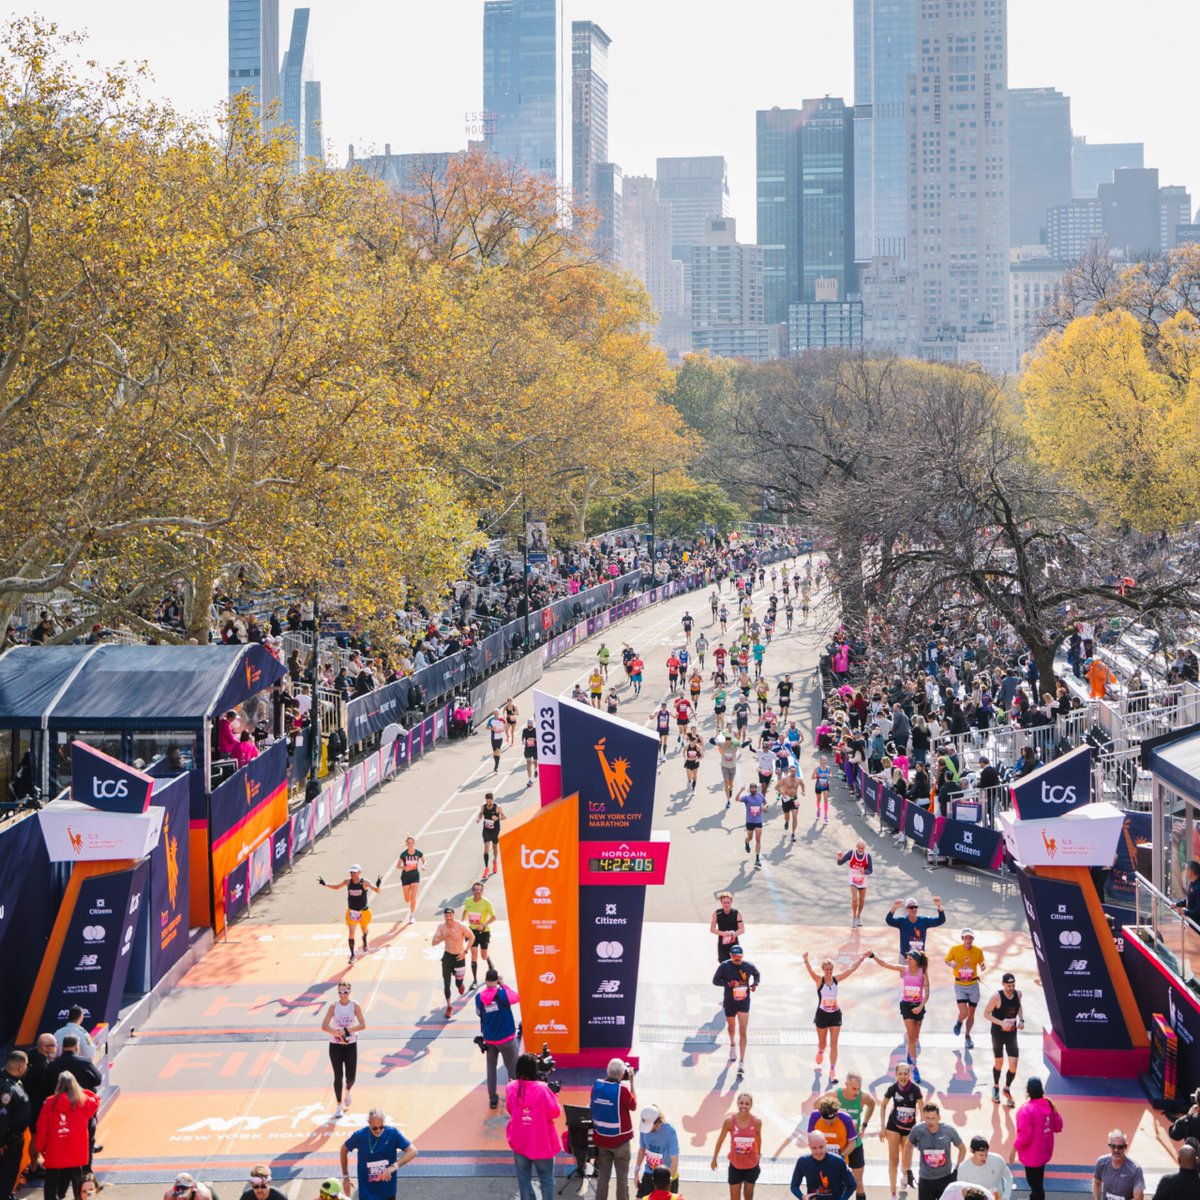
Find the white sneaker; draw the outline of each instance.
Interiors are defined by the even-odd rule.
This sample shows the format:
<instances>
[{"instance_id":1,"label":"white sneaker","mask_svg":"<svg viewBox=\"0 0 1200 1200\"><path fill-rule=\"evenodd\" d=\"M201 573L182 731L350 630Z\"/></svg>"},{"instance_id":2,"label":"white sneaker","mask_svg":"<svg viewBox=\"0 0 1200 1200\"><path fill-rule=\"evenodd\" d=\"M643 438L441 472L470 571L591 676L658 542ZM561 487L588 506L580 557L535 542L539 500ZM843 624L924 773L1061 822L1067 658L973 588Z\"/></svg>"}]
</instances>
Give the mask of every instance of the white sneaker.
<instances>
[{"instance_id":1,"label":"white sneaker","mask_svg":"<svg viewBox=\"0 0 1200 1200\"><path fill-rule=\"evenodd\" d=\"M343 1109L347 1111L349 1110L351 1106L352 1094L351 1089L347 1088L344 1093L343 1104Z\"/></svg>"},{"instance_id":2,"label":"white sneaker","mask_svg":"<svg viewBox=\"0 0 1200 1200\"><path fill-rule=\"evenodd\" d=\"M338 1104L335 1111L334 1115L334 1119L340 1119L343 1115L343 1106L340 1104Z\"/></svg>"}]
</instances>

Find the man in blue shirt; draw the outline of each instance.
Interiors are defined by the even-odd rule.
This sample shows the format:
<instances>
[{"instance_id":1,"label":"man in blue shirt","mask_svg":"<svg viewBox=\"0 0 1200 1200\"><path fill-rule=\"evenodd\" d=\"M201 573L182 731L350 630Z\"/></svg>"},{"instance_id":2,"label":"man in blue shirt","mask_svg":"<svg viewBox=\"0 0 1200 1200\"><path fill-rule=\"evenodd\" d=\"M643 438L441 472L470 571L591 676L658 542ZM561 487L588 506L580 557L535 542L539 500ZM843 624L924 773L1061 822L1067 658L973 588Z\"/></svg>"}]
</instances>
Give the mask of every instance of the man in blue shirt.
<instances>
[{"instance_id":1,"label":"man in blue shirt","mask_svg":"<svg viewBox=\"0 0 1200 1200\"><path fill-rule=\"evenodd\" d=\"M382 1110L375 1108L369 1112L367 1127L359 1129L344 1141L340 1149L343 1191L349 1195L351 1191L351 1180L349 1174L348 1155L351 1150L357 1151L358 1200L393 1200L397 1193L396 1173L416 1156L417 1150L396 1127L387 1124Z\"/></svg>"},{"instance_id":2,"label":"man in blue shirt","mask_svg":"<svg viewBox=\"0 0 1200 1200\"><path fill-rule=\"evenodd\" d=\"M918 902L914 896L904 901L905 914L902 918L895 915L902 904L900 900L893 901L890 912L885 916L885 923L899 931L899 952L898 961L903 963L910 949L915 949L925 952L926 930L945 924L946 918L940 897L935 896L933 900L937 909L937 917L918 916Z\"/></svg>"},{"instance_id":3,"label":"man in blue shirt","mask_svg":"<svg viewBox=\"0 0 1200 1200\"><path fill-rule=\"evenodd\" d=\"M797 1200L845 1200L856 1193L856 1182L852 1171L841 1157L828 1151L825 1135L817 1130L808 1134L809 1153L800 1156L794 1168L790 1191Z\"/></svg>"},{"instance_id":4,"label":"man in blue shirt","mask_svg":"<svg viewBox=\"0 0 1200 1200\"><path fill-rule=\"evenodd\" d=\"M677 1134L673 1127L665 1122L660 1108L651 1104L641 1111L639 1148L635 1169L638 1181L637 1197L647 1197L654 1189L653 1177L655 1169L661 1166L670 1169L670 1193L678 1194L679 1185L678 1174L679 1146Z\"/></svg>"}]
</instances>

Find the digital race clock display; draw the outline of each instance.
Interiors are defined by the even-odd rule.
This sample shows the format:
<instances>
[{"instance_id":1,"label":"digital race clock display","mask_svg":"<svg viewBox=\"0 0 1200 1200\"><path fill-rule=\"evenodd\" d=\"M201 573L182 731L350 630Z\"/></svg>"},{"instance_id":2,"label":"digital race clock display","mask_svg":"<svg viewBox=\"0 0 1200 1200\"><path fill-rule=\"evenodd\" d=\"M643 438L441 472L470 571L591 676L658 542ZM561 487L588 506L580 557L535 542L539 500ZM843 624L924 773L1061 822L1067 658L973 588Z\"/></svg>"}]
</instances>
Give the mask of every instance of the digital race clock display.
<instances>
[{"instance_id":1,"label":"digital race clock display","mask_svg":"<svg viewBox=\"0 0 1200 1200\"><path fill-rule=\"evenodd\" d=\"M651 857L608 857L604 858L594 857L587 860L588 870L606 873L653 873L655 869L655 860Z\"/></svg>"}]
</instances>

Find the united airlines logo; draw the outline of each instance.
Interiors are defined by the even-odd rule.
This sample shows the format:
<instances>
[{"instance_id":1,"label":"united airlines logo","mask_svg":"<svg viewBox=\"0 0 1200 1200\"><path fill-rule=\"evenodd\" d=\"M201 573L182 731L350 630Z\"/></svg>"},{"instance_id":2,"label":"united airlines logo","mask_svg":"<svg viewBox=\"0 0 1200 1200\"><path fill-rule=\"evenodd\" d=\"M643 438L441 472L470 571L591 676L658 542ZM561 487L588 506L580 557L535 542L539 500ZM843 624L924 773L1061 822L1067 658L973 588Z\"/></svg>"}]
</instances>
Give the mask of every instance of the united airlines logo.
<instances>
[{"instance_id":1,"label":"united airlines logo","mask_svg":"<svg viewBox=\"0 0 1200 1200\"><path fill-rule=\"evenodd\" d=\"M624 758L617 758L610 762L605 753L606 738L601 738L595 747L606 783L610 799L616 801L621 809L633 785L629 773L629 761Z\"/></svg>"}]
</instances>

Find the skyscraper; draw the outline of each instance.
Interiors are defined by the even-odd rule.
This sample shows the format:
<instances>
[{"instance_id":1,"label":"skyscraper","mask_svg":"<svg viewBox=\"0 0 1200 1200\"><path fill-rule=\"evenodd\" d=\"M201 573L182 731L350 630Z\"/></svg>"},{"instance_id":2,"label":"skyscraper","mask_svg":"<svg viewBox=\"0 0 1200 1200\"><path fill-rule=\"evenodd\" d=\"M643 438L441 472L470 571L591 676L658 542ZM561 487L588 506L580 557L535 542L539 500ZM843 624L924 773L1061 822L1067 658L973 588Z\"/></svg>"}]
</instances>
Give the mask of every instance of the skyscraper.
<instances>
[{"instance_id":1,"label":"skyscraper","mask_svg":"<svg viewBox=\"0 0 1200 1200\"><path fill-rule=\"evenodd\" d=\"M231 98L248 88L263 113L280 98L279 47L279 0L228 0L228 93Z\"/></svg>"},{"instance_id":2,"label":"skyscraper","mask_svg":"<svg viewBox=\"0 0 1200 1200\"><path fill-rule=\"evenodd\" d=\"M736 221L730 217L710 217L702 240L692 247L691 277L692 345L696 351L707 350L720 356L740 357L759 362L780 356L783 345L782 328L764 323L762 253L758 245L746 245L736 242Z\"/></svg>"},{"instance_id":3,"label":"skyscraper","mask_svg":"<svg viewBox=\"0 0 1200 1200\"><path fill-rule=\"evenodd\" d=\"M1100 184L1113 182L1115 170L1125 168L1142 168L1144 164L1144 147L1142 143L1088 143L1086 136L1075 136L1073 140L1073 199L1097 199Z\"/></svg>"},{"instance_id":4,"label":"skyscraper","mask_svg":"<svg viewBox=\"0 0 1200 1200\"><path fill-rule=\"evenodd\" d=\"M571 157L563 150L566 132L561 123L563 78L558 41L560 0L486 0L484 14L483 62L484 72L484 107L488 114L487 146L493 153L515 163L531 174L541 174L565 186L564 175Z\"/></svg>"},{"instance_id":5,"label":"skyscraper","mask_svg":"<svg viewBox=\"0 0 1200 1200\"><path fill-rule=\"evenodd\" d=\"M1101 184L1098 189L1102 226L1110 250L1130 259L1158 253L1161 249L1162 219L1158 168L1122 168L1115 171L1113 181Z\"/></svg>"},{"instance_id":6,"label":"skyscraper","mask_svg":"<svg viewBox=\"0 0 1200 1200\"><path fill-rule=\"evenodd\" d=\"M290 129L295 139L296 169L300 169L306 159L310 134L310 120L306 110L306 100L312 97L307 86L313 82L312 58L309 38L310 12L309 8L298 8L294 11L288 48L284 56L281 72L281 83L283 103L282 115L284 125Z\"/></svg>"},{"instance_id":7,"label":"skyscraper","mask_svg":"<svg viewBox=\"0 0 1200 1200\"><path fill-rule=\"evenodd\" d=\"M1072 141L1069 98L1053 88L1020 88L1008 90L1010 218L1010 241L1013 246L1045 245L1047 241L1047 213L1049 209L1068 204L1072 197Z\"/></svg>"},{"instance_id":8,"label":"skyscraper","mask_svg":"<svg viewBox=\"0 0 1200 1200\"><path fill-rule=\"evenodd\" d=\"M1179 244L1178 228L1190 224L1191 206L1191 197L1186 187L1179 185L1164 185L1159 190L1161 218L1161 245L1163 250L1175 249Z\"/></svg>"},{"instance_id":9,"label":"skyscraper","mask_svg":"<svg viewBox=\"0 0 1200 1200\"><path fill-rule=\"evenodd\" d=\"M855 258L862 263L878 255L896 259L902 267L907 259L909 188L909 86L916 69L917 35L917 0L854 0L854 108Z\"/></svg>"},{"instance_id":10,"label":"skyscraper","mask_svg":"<svg viewBox=\"0 0 1200 1200\"><path fill-rule=\"evenodd\" d=\"M657 158L657 188L661 199L670 205L672 225L672 256L686 265L691 262L691 248L705 240L709 233L709 222L713 217L728 217L730 200L726 160L721 156Z\"/></svg>"},{"instance_id":11,"label":"skyscraper","mask_svg":"<svg viewBox=\"0 0 1200 1200\"><path fill-rule=\"evenodd\" d=\"M670 205L661 201L654 179L632 176L623 178L622 192L620 261L623 269L637 277L647 289L659 317L659 323L654 332L654 341L672 356L691 351L691 320L684 290L683 265L671 257L672 227Z\"/></svg>"},{"instance_id":12,"label":"skyscraper","mask_svg":"<svg viewBox=\"0 0 1200 1200\"><path fill-rule=\"evenodd\" d=\"M605 161L596 166L594 172L594 197L593 206L600 219L593 238L593 245L598 255L610 265L620 263L623 228L622 215L622 173L619 165Z\"/></svg>"},{"instance_id":13,"label":"skyscraper","mask_svg":"<svg viewBox=\"0 0 1200 1200\"><path fill-rule=\"evenodd\" d=\"M802 115L799 109L774 108L756 113L757 234L763 257L764 312L767 323L779 323L788 320L788 306L801 299L801 131Z\"/></svg>"},{"instance_id":14,"label":"skyscraper","mask_svg":"<svg viewBox=\"0 0 1200 1200\"><path fill-rule=\"evenodd\" d=\"M590 21L574 21L572 25L572 199L576 206L592 209L599 208L599 198L596 193L596 170L600 163L608 162L608 49L612 41L598 25Z\"/></svg>"},{"instance_id":15,"label":"skyscraper","mask_svg":"<svg viewBox=\"0 0 1200 1200\"><path fill-rule=\"evenodd\" d=\"M319 81L309 80L304 82L304 159L324 163L324 140L322 126L322 86Z\"/></svg>"},{"instance_id":16,"label":"skyscraper","mask_svg":"<svg viewBox=\"0 0 1200 1200\"><path fill-rule=\"evenodd\" d=\"M846 300L848 293L857 290L854 256L855 246L853 112L841 98L827 97L803 101L801 129L801 301L817 301L817 280L835 281L838 300Z\"/></svg>"},{"instance_id":17,"label":"skyscraper","mask_svg":"<svg viewBox=\"0 0 1200 1200\"><path fill-rule=\"evenodd\" d=\"M1009 293L1009 224L1006 23L1006 0L922 0L917 19L918 62L910 109L910 229L908 247L910 302L916 314L921 353L940 358L965 357L953 343L990 338L1006 330Z\"/></svg>"}]
</instances>

